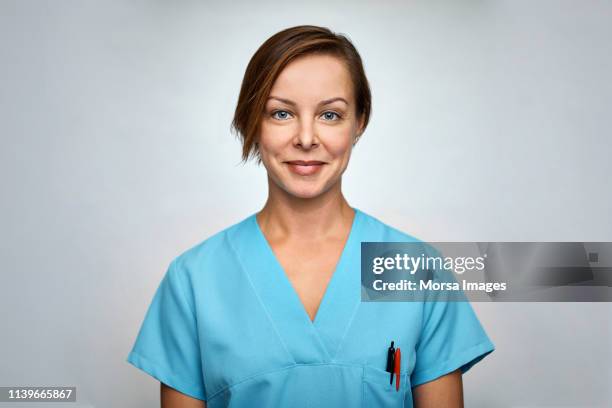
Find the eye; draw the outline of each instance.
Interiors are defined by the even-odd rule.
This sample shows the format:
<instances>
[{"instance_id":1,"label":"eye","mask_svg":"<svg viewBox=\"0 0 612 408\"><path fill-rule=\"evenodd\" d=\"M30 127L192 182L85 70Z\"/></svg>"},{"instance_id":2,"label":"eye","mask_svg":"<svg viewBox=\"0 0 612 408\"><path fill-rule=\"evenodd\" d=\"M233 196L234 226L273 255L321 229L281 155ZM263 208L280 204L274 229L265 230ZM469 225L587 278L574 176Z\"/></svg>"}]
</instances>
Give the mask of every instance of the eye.
<instances>
[{"instance_id":1,"label":"eye","mask_svg":"<svg viewBox=\"0 0 612 408\"><path fill-rule=\"evenodd\" d=\"M323 113L322 116L326 121L335 121L340 119L341 117L338 113L331 111L327 111Z\"/></svg>"},{"instance_id":2,"label":"eye","mask_svg":"<svg viewBox=\"0 0 612 408\"><path fill-rule=\"evenodd\" d=\"M290 116L291 115L289 112L282 110L277 110L272 113L272 117L275 119L280 120L287 120Z\"/></svg>"}]
</instances>

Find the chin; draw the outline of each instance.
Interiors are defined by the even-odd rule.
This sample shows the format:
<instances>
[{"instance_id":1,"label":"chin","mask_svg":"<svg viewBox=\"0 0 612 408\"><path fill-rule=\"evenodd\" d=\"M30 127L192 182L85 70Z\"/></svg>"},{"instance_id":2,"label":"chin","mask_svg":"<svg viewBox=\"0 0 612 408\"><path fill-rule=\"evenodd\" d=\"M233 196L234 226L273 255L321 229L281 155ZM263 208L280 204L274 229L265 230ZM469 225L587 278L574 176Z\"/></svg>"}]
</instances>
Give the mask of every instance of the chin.
<instances>
[{"instance_id":1,"label":"chin","mask_svg":"<svg viewBox=\"0 0 612 408\"><path fill-rule=\"evenodd\" d=\"M327 191L325 184L319 183L285 183L283 190L290 195L298 198L307 199L318 197Z\"/></svg>"},{"instance_id":2,"label":"chin","mask_svg":"<svg viewBox=\"0 0 612 408\"><path fill-rule=\"evenodd\" d=\"M284 190L289 194L295 197L304 199L308 199L317 197L324 192L322 188L315 188L317 189L311 188L289 188Z\"/></svg>"}]
</instances>

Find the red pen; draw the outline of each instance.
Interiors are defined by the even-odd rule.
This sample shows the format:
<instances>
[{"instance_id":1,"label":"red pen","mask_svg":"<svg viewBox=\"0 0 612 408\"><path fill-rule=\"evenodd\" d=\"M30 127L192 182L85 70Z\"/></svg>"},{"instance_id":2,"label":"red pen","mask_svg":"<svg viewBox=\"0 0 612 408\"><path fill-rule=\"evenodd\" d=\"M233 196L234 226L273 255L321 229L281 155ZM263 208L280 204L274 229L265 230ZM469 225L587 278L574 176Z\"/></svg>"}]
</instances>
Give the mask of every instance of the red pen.
<instances>
[{"instance_id":1,"label":"red pen","mask_svg":"<svg viewBox=\"0 0 612 408\"><path fill-rule=\"evenodd\" d=\"M400 383L400 371L401 353L400 348L396 348L394 360L394 370L396 377L396 391L399 391Z\"/></svg>"}]
</instances>

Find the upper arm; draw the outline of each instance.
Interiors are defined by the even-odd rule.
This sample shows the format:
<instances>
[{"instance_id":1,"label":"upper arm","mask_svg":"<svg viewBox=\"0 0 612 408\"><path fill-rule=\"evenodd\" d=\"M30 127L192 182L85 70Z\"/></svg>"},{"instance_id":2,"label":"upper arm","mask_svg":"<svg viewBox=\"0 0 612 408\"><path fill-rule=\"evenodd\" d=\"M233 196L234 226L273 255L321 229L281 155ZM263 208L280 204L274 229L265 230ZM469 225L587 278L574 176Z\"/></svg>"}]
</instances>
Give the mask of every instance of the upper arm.
<instances>
[{"instance_id":1,"label":"upper arm","mask_svg":"<svg viewBox=\"0 0 612 408\"><path fill-rule=\"evenodd\" d=\"M410 382L413 387L429 382L459 369L463 374L495 349L479 321L469 302L462 291L448 290L431 290L426 292L427 297L424 301L421 328L415 348L416 354L415 366L411 374ZM431 279L441 282L456 282L452 272L442 270L435 273Z\"/></svg>"},{"instance_id":2,"label":"upper arm","mask_svg":"<svg viewBox=\"0 0 612 408\"><path fill-rule=\"evenodd\" d=\"M162 382L160 382L160 394L161 408L206 408L206 405L205 401L190 397L168 386Z\"/></svg>"},{"instance_id":3,"label":"upper arm","mask_svg":"<svg viewBox=\"0 0 612 408\"><path fill-rule=\"evenodd\" d=\"M155 378L162 383L195 399L206 400L206 391L203 377L199 335L197 329L197 325L193 295L187 275L179 268L175 259L169 267L156 292L147 312L136 340L127 361Z\"/></svg>"},{"instance_id":4,"label":"upper arm","mask_svg":"<svg viewBox=\"0 0 612 408\"><path fill-rule=\"evenodd\" d=\"M463 388L461 371L458 369L448 374L440 377L432 381L419 385L413 389L414 408L420 408L446 407L448 408L463 408Z\"/></svg>"}]
</instances>

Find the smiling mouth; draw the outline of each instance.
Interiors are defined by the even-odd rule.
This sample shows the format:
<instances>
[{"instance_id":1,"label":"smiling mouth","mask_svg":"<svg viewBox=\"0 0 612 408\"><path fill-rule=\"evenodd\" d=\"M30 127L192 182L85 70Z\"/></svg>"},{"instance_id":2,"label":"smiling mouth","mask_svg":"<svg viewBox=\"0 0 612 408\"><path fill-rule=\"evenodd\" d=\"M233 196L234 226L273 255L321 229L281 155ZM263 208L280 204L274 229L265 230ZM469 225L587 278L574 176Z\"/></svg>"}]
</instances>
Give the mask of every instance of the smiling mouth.
<instances>
[{"instance_id":1,"label":"smiling mouth","mask_svg":"<svg viewBox=\"0 0 612 408\"><path fill-rule=\"evenodd\" d=\"M298 160L294 161L290 161L284 162L291 165L304 166L314 166L326 164L325 162L319 161L307 161Z\"/></svg>"},{"instance_id":2,"label":"smiling mouth","mask_svg":"<svg viewBox=\"0 0 612 408\"><path fill-rule=\"evenodd\" d=\"M289 170L293 173L300 176L312 176L318 173L325 164L327 164L326 162L318 161L308 161L297 160L293 161L283 162L288 165Z\"/></svg>"}]
</instances>

